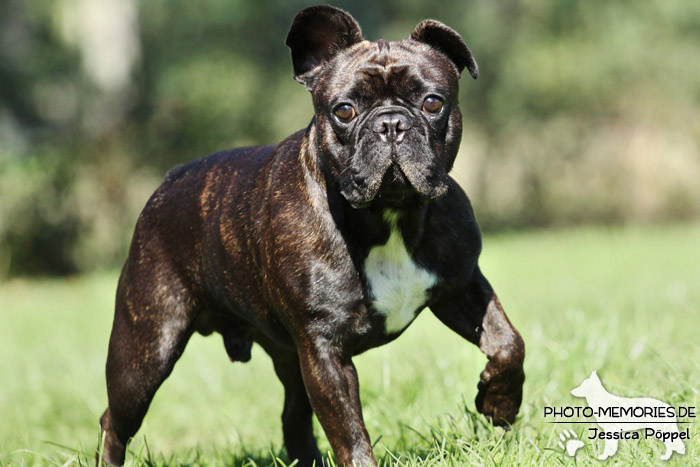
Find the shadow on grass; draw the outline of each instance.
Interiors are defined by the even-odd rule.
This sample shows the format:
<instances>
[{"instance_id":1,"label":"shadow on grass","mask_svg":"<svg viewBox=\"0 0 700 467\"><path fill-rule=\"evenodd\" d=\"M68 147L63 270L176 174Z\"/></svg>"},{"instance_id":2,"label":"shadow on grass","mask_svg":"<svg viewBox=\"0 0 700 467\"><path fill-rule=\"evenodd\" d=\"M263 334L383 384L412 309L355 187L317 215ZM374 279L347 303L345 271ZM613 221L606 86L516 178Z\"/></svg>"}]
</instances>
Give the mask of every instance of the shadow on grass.
<instances>
[{"instance_id":1,"label":"shadow on grass","mask_svg":"<svg viewBox=\"0 0 700 467\"><path fill-rule=\"evenodd\" d=\"M167 457L161 454L151 454L145 439L141 451L137 453L129 451L126 466L151 467L184 467L213 465L227 467L293 467L297 462L292 462L288 459L285 449L273 447L267 450L244 452L225 449L205 452L198 448L183 452L178 452Z\"/></svg>"},{"instance_id":2,"label":"shadow on grass","mask_svg":"<svg viewBox=\"0 0 700 467\"><path fill-rule=\"evenodd\" d=\"M223 449L205 451L196 447L189 450L182 450L167 456L150 450L146 438L137 448L137 451L128 446L125 467L183 467L206 466L239 467L290 467L295 466L297 462L290 462L284 449L273 447L267 450L244 452ZM27 449L23 449L12 452L0 457L0 467L21 465L26 466L54 465L59 466L96 466L97 452L83 448L77 449L45 440L44 444L57 448L54 452L40 452ZM335 465L329 462L329 466Z\"/></svg>"},{"instance_id":3,"label":"shadow on grass","mask_svg":"<svg viewBox=\"0 0 700 467\"><path fill-rule=\"evenodd\" d=\"M374 441L373 446L380 467L398 465L406 466L433 465L457 465L492 457L494 448L502 452L509 450L507 445L516 442L515 436L505 440L503 430L494 428L484 417L468 409L463 401L460 414L442 416L438 422L420 430L405 424L399 424L399 439L393 438L390 446L383 444L381 436ZM125 467L180 467L203 466L244 467L293 467L298 463L290 461L284 449L273 445L266 449L246 451L239 447L206 449L195 447L166 455L151 450L145 437L139 442L129 446ZM36 453L22 459L21 465L46 465L46 460L55 465L74 466L95 466L95 452L83 447L77 450L56 443L46 442L61 450L49 456ZM324 466L335 467L334 459L324 456ZM9 465L15 465L19 459L15 457Z\"/></svg>"}]
</instances>

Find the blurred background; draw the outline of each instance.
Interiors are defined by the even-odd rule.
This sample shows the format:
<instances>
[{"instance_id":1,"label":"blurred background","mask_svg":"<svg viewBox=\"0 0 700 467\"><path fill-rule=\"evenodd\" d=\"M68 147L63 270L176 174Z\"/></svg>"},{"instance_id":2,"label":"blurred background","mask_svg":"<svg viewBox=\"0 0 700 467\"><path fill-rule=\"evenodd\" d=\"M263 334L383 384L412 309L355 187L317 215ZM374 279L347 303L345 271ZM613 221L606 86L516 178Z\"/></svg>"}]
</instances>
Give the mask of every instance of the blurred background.
<instances>
[{"instance_id":1,"label":"blurred background","mask_svg":"<svg viewBox=\"0 0 700 467\"><path fill-rule=\"evenodd\" d=\"M307 91L293 80L289 52L283 43L295 12L315 2L139 0L0 0L0 280L15 276L73 274L118 267L124 259L136 216L169 168L220 149L243 145L274 143L308 124L313 112ZM693 0L619 1L596 0L468 1L388 1L334 1L357 18L367 39L402 40L424 18L437 18L460 32L479 63L481 74L477 82L465 75L460 92L464 122L462 147L454 175L472 198L482 227L488 231L538 228L577 224L659 223L697 218L700 213L700 2Z\"/></svg>"},{"instance_id":2,"label":"blurred background","mask_svg":"<svg viewBox=\"0 0 700 467\"><path fill-rule=\"evenodd\" d=\"M357 18L367 39L405 39L421 19L435 18L458 30L474 54L482 71L478 80L462 77L460 95L465 128L453 176L466 188L486 236L480 264L527 344L525 396L518 428L501 437L479 429L472 402L485 358L426 312L396 343L356 358L365 415L378 454L389 465L445 465L445 450L461 465L519 459L523 465L567 465L572 461L556 449L559 433L541 417L542 407L578 404L568 392L597 368L610 392L631 397L654 397L674 405L699 406L700 245L700 0L483 0L333 1ZM0 375L0 465L91 465L97 440L97 421L108 401L103 375L117 279L139 211L171 167L227 147L275 143L309 123L313 112L308 92L293 80L290 54L283 42L295 13L316 2L293 0L0 0ZM139 435L132 442L134 465L275 465L281 449L279 413L283 396L270 362L256 345L252 365L230 365L219 338L193 337L175 372L159 392ZM662 443L621 443L620 465L639 463ZM700 443L691 442L687 454L668 465L689 465L700 458ZM596 465L601 440L578 458L579 465ZM322 453L330 449L323 436L319 436Z\"/></svg>"}]
</instances>

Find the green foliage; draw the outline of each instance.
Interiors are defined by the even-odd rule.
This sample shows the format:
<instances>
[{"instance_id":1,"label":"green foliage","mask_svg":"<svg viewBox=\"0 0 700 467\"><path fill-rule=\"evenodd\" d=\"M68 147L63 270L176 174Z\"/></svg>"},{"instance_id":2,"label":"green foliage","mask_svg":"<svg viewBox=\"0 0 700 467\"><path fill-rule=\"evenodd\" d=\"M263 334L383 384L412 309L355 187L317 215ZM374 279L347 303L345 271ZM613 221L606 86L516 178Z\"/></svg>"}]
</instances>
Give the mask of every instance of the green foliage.
<instances>
[{"instance_id":1,"label":"green foliage","mask_svg":"<svg viewBox=\"0 0 700 467\"><path fill-rule=\"evenodd\" d=\"M475 411L476 382L486 360L478 349L447 329L426 310L399 340L356 357L365 420L381 465L421 466L448 465L574 465L556 446L561 429L572 428L582 438L588 425L553 425L543 418L543 406L582 404L568 392L596 369L610 392L630 397L653 397L674 405L700 406L698 394L700 353L696 337L700 321L700 263L687 257L700 240L700 223L660 228L600 228L486 236L481 265L526 343L524 402L519 417L510 433L490 426ZM3 322L0 333L2 389L0 393L0 465L91 465L98 442L98 420L106 405L104 370L117 275L112 273L72 279L29 281L18 278L0 285ZM283 466L287 460L282 445L280 414L284 395L267 356L255 345L250 364L230 364L219 336L195 336L154 400L141 430L130 444L129 465L143 466L214 465L239 466ZM655 465L663 450L660 442L623 440L613 461L621 465ZM700 460L699 425L694 422L685 457L674 455L668 466L697 465ZM594 456L602 451L602 443L585 440L588 445L577 455L577 465L600 465ZM322 453L330 450L320 427L315 427Z\"/></svg>"},{"instance_id":2,"label":"green foliage","mask_svg":"<svg viewBox=\"0 0 700 467\"><path fill-rule=\"evenodd\" d=\"M4 0L0 5L0 275L59 274L118 265L140 207L170 167L229 146L274 143L308 124L313 113L307 91L293 81L288 51L283 42L294 13L313 2L207 2L107 0L100 8L94 2ZM466 129L454 174L470 194L484 229L496 229L588 223L646 222L696 218L700 213L700 130L700 61L692 59L700 49L700 2L688 0L621 1L444 2L344 0L336 3L357 17L367 39L401 40L422 18L433 17L460 31L481 66L480 80L463 79L460 93ZM126 82L104 80L101 74L127 66ZM108 56L99 73L94 68L94 57Z\"/></svg>"},{"instance_id":3,"label":"green foliage","mask_svg":"<svg viewBox=\"0 0 700 467\"><path fill-rule=\"evenodd\" d=\"M44 158L29 158L19 163L12 164L0 162L0 178L4 182L0 186L0 236L12 247L11 251L0 251L12 257L3 259L0 263L0 268L9 269L9 272L64 274L77 272L73 258L71 248L77 239L80 221L76 205L67 194L74 181L72 171L61 157L50 157Z\"/></svg>"}]
</instances>

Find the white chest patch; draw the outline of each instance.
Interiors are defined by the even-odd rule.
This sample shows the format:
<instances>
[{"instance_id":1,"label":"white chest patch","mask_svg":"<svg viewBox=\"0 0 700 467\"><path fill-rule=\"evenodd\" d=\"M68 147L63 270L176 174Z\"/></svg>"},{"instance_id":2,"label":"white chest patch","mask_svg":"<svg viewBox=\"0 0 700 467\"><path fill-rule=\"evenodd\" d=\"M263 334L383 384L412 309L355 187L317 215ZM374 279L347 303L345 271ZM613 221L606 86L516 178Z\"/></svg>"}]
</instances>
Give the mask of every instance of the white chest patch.
<instances>
[{"instance_id":1,"label":"white chest patch","mask_svg":"<svg viewBox=\"0 0 700 467\"><path fill-rule=\"evenodd\" d=\"M438 278L434 274L418 266L412 259L407 251L398 226L398 213L389 210L384 213L384 219L391 225L391 233L386 244L372 248L364 264L365 275L370 286L374 309L386 317L385 326L385 332L390 333L401 331L413 320L417 312L425 305L427 298L427 290L436 284Z\"/></svg>"}]
</instances>

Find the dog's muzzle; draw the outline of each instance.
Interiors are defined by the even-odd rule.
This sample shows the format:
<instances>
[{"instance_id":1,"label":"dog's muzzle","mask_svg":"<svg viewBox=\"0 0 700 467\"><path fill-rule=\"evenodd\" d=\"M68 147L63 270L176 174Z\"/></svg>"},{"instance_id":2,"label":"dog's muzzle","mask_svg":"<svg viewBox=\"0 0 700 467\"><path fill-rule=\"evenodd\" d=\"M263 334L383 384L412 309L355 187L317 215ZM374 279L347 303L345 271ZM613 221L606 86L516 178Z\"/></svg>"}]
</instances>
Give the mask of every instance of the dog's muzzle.
<instances>
[{"instance_id":1,"label":"dog's muzzle","mask_svg":"<svg viewBox=\"0 0 700 467\"><path fill-rule=\"evenodd\" d=\"M420 128L416 119L407 109L399 106L384 106L374 110L358 130L359 137L355 145L356 149L348 174L340 180L342 195L355 207L364 207L378 197L391 204L399 204L416 195L424 199L433 199L446 192L445 172L435 165L427 133Z\"/></svg>"},{"instance_id":2,"label":"dog's muzzle","mask_svg":"<svg viewBox=\"0 0 700 467\"><path fill-rule=\"evenodd\" d=\"M371 123L371 128L373 132L377 134L382 142L388 144L399 144L403 141L406 134L412 127L410 119L402 112L397 111L392 108L388 108L378 114Z\"/></svg>"}]
</instances>

